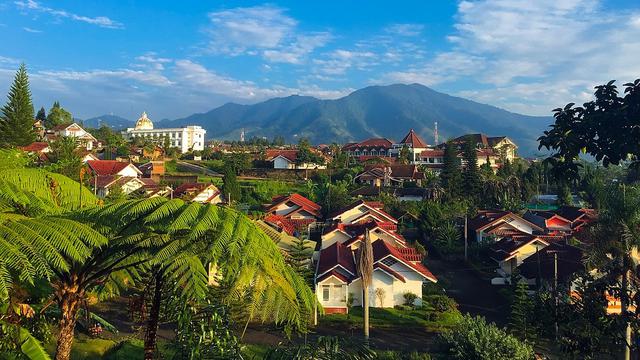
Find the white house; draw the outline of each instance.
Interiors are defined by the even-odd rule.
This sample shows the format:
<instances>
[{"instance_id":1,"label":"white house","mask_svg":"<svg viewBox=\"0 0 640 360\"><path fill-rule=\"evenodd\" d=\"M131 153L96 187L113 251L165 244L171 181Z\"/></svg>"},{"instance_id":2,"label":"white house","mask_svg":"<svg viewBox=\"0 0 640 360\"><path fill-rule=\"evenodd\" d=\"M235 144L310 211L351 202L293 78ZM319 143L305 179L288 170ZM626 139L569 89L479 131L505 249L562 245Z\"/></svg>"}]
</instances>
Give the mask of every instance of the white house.
<instances>
[{"instance_id":1,"label":"white house","mask_svg":"<svg viewBox=\"0 0 640 360\"><path fill-rule=\"evenodd\" d=\"M507 235L523 233L528 234L541 234L545 232L543 228L509 211L480 210L476 217L469 220L468 228L472 239L474 239L478 242L491 241L495 241Z\"/></svg>"},{"instance_id":2,"label":"white house","mask_svg":"<svg viewBox=\"0 0 640 360\"><path fill-rule=\"evenodd\" d=\"M72 123L70 124L65 124L56 126L50 131L52 136L48 136L48 140L55 141L59 137L71 137L76 138L79 147L82 147L89 151L93 150L94 146L95 145L99 146L100 145L97 139L92 135L81 127L76 123Z\"/></svg>"},{"instance_id":3,"label":"white house","mask_svg":"<svg viewBox=\"0 0 640 360\"><path fill-rule=\"evenodd\" d=\"M143 112L141 117L137 121L134 128L128 128L122 133L126 138L130 139L134 137L144 137L152 140L160 144L164 143L165 139L169 139L171 146L180 149L181 152L187 152L190 150L204 150L206 130L199 126L188 126L180 128L176 128L154 129L153 123L147 116L146 112Z\"/></svg>"},{"instance_id":4,"label":"white house","mask_svg":"<svg viewBox=\"0 0 640 360\"><path fill-rule=\"evenodd\" d=\"M308 163L302 163L298 164L297 159L298 149L270 149L266 150L265 159L268 161L273 163L273 169L326 169L326 165L322 164Z\"/></svg>"},{"instance_id":5,"label":"white house","mask_svg":"<svg viewBox=\"0 0 640 360\"><path fill-rule=\"evenodd\" d=\"M174 190L173 195L174 198L182 198L193 202L215 204L223 203L223 197L221 192L215 185L206 183L187 183L179 186Z\"/></svg>"},{"instance_id":6,"label":"white house","mask_svg":"<svg viewBox=\"0 0 640 360\"><path fill-rule=\"evenodd\" d=\"M102 176L97 176L93 181L96 188L96 195L103 198L109 194L114 187L120 187L123 193L128 195L144 187L145 183L140 178L114 175L104 175Z\"/></svg>"},{"instance_id":7,"label":"white house","mask_svg":"<svg viewBox=\"0 0 640 360\"><path fill-rule=\"evenodd\" d=\"M397 220L392 216L384 211L382 203L362 200L359 200L346 207L330 215L328 219L345 224L362 223L369 221L388 222L395 224L397 224Z\"/></svg>"}]
</instances>

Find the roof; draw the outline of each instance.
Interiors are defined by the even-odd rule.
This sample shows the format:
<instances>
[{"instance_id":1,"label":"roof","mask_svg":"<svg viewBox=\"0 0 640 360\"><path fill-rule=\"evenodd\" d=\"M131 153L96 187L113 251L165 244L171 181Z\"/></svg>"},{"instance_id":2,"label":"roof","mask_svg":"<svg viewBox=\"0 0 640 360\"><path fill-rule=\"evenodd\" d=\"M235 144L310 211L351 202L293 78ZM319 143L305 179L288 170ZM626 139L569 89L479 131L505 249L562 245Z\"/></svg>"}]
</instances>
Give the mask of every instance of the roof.
<instances>
[{"instance_id":1,"label":"roof","mask_svg":"<svg viewBox=\"0 0 640 360\"><path fill-rule=\"evenodd\" d=\"M373 215L379 217L383 217L379 220L387 220L393 223L397 223L397 221L394 217L382 210L383 204L379 202L366 201L362 200L357 200L351 204L341 209L336 211L329 215L329 218L335 218L346 212L359 206L363 205L369 209L363 216L370 212Z\"/></svg>"},{"instance_id":2,"label":"roof","mask_svg":"<svg viewBox=\"0 0 640 360\"><path fill-rule=\"evenodd\" d=\"M267 223L280 229L288 234L288 235L295 236L296 233L301 233L307 230L307 228L311 223L315 222L315 219L291 219L281 215L270 214L266 216L263 220Z\"/></svg>"},{"instance_id":3,"label":"roof","mask_svg":"<svg viewBox=\"0 0 640 360\"><path fill-rule=\"evenodd\" d=\"M282 157L286 159L291 162L295 162L297 158L298 149L267 149L265 152L265 156L266 160L271 161L276 158L278 157Z\"/></svg>"},{"instance_id":4,"label":"roof","mask_svg":"<svg viewBox=\"0 0 640 360\"><path fill-rule=\"evenodd\" d=\"M199 193L203 191L211 186L216 186L210 183L204 183L198 182L200 183L185 183L178 186L174 191L174 196L178 196L178 197L188 193L192 193L195 192Z\"/></svg>"},{"instance_id":5,"label":"roof","mask_svg":"<svg viewBox=\"0 0 640 360\"><path fill-rule=\"evenodd\" d=\"M354 276L356 275L356 270L354 258L351 249L337 242L330 246L322 250L321 249L318 265L317 275L321 275L339 266L343 268Z\"/></svg>"},{"instance_id":6,"label":"roof","mask_svg":"<svg viewBox=\"0 0 640 360\"><path fill-rule=\"evenodd\" d=\"M365 177L369 176L377 178L384 178L385 171L389 171L389 175L391 178L402 179L410 179L415 180L424 179L424 173L419 171L417 165L405 164L377 164L373 165L369 165L365 166L364 171L356 177Z\"/></svg>"},{"instance_id":7,"label":"roof","mask_svg":"<svg viewBox=\"0 0 640 360\"><path fill-rule=\"evenodd\" d=\"M438 149L428 149L422 151L421 154L422 157L443 157L444 155L444 150Z\"/></svg>"},{"instance_id":8,"label":"roof","mask_svg":"<svg viewBox=\"0 0 640 360\"><path fill-rule=\"evenodd\" d=\"M380 262L379 263L375 263L373 267L375 271L375 269L379 269L403 282L406 282L406 279L396 271L392 269L386 265Z\"/></svg>"},{"instance_id":9,"label":"roof","mask_svg":"<svg viewBox=\"0 0 640 360\"><path fill-rule=\"evenodd\" d=\"M564 205L560 207L556 210L556 213L571 222L575 221L586 215L590 209L584 209L577 207Z\"/></svg>"},{"instance_id":10,"label":"roof","mask_svg":"<svg viewBox=\"0 0 640 360\"><path fill-rule=\"evenodd\" d=\"M283 195L277 196L272 199L272 203L267 207L267 212L275 211L275 210L279 205L284 203L291 202L296 205L301 209L306 211L316 217L320 217L321 206L316 203L297 193L293 193L287 196Z\"/></svg>"},{"instance_id":11,"label":"roof","mask_svg":"<svg viewBox=\"0 0 640 360\"><path fill-rule=\"evenodd\" d=\"M115 185L120 187L123 186L131 181L138 181L142 184L143 182L139 179L135 177L129 177L113 175L99 175L93 180L96 188L108 188Z\"/></svg>"},{"instance_id":12,"label":"roof","mask_svg":"<svg viewBox=\"0 0 640 360\"><path fill-rule=\"evenodd\" d=\"M72 125L75 125L80 126L74 123L67 123L65 124L60 124L55 126L50 130L55 132L58 131L64 130L66 129Z\"/></svg>"},{"instance_id":13,"label":"roof","mask_svg":"<svg viewBox=\"0 0 640 360\"><path fill-rule=\"evenodd\" d=\"M378 240L373 242L372 245L374 257L374 261L378 262L389 256L393 257L397 260L401 262L430 281L437 282L437 279L425 266L418 262L412 261L407 258L401 253L399 249L394 247L383 241Z\"/></svg>"},{"instance_id":14,"label":"roof","mask_svg":"<svg viewBox=\"0 0 640 360\"><path fill-rule=\"evenodd\" d=\"M343 151L347 151L354 150L357 148L382 148L387 149L391 148L393 143L389 139L383 138L372 138L356 143L349 143L343 146Z\"/></svg>"},{"instance_id":15,"label":"roof","mask_svg":"<svg viewBox=\"0 0 640 360\"><path fill-rule=\"evenodd\" d=\"M468 229L475 231L481 229L506 216L512 213L508 211L496 210L480 210L478 214L474 217L468 220Z\"/></svg>"},{"instance_id":16,"label":"roof","mask_svg":"<svg viewBox=\"0 0 640 360\"><path fill-rule=\"evenodd\" d=\"M351 196L376 196L380 195L381 191L380 187L374 186L364 186L355 190L350 193Z\"/></svg>"},{"instance_id":17,"label":"roof","mask_svg":"<svg viewBox=\"0 0 640 360\"><path fill-rule=\"evenodd\" d=\"M506 237L490 246L491 257L498 262L505 261L511 258L523 247L536 242L540 242L546 246L548 242L535 235L524 234L516 236Z\"/></svg>"},{"instance_id":18,"label":"roof","mask_svg":"<svg viewBox=\"0 0 640 360\"><path fill-rule=\"evenodd\" d=\"M21 148L23 151L30 152L40 152L44 150L50 146L47 142L34 142L30 144Z\"/></svg>"},{"instance_id":19,"label":"roof","mask_svg":"<svg viewBox=\"0 0 640 360\"><path fill-rule=\"evenodd\" d=\"M538 278L538 273L542 279L553 279L554 275L554 251L557 255L557 264L558 278L562 281L567 280L573 274L585 268L582 261L583 253L579 248L560 242L556 242L538 251L538 253L531 256L524 260L518 268L522 276L528 279Z\"/></svg>"},{"instance_id":20,"label":"roof","mask_svg":"<svg viewBox=\"0 0 640 360\"><path fill-rule=\"evenodd\" d=\"M137 172L141 174L141 172L134 165L130 163L113 160L88 160L87 163L90 168L99 176L110 175L115 175L127 167L132 166Z\"/></svg>"},{"instance_id":21,"label":"roof","mask_svg":"<svg viewBox=\"0 0 640 360\"><path fill-rule=\"evenodd\" d=\"M409 133L401 140L400 144L406 144L410 145L414 148L427 148L427 146L425 142L417 135L413 129L410 129Z\"/></svg>"}]
</instances>

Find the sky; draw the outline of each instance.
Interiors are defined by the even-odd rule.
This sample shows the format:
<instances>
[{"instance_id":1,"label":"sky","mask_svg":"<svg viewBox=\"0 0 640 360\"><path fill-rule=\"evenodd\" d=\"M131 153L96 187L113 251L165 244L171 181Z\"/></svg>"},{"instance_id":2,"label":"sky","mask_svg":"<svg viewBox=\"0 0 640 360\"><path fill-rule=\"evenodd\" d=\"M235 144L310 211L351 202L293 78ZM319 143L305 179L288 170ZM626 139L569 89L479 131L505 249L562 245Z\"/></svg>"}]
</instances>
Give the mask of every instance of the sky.
<instances>
[{"instance_id":1,"label":"sky","mask_svg":"<svg viewBox=\"0 0 640 360\"><path fill-rule=\"evenodd\" d=\"M154 1L0 0L0 103L7 92L19 63L24 62L29 71L35 107L48 109L56 99L78 119L113 113L134 120L144 110L153 119L176 118L210 110L229 101L250 104L271 98L299 94L334 100L362 87L398 83L419 83L443 92L529 115L549 115L552 109L570 102L582 103L591 99L593 86L615 79L621 84L640 78L640 2L636 0L583 0L369 1L343 0L258 2L254 1L158 0Z\"/></svg>"}]
</instances>

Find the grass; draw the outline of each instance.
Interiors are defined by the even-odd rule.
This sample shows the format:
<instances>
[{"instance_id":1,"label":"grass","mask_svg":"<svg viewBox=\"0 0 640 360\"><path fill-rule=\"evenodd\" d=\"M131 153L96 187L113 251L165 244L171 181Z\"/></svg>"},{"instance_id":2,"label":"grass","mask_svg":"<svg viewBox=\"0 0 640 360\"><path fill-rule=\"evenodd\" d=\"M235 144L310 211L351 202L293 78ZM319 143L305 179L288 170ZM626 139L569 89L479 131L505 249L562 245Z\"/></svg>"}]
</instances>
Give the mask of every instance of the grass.
<instances>
[{"instance_id":1,"label":"grass","mask_svg":"<svg viewBox=\"0 0 640 360\"><path fill-rule=\"evenodd\" d=\"M440 313L425 303L425 306L412 309L380 308L370 308L370 325L375 328L385 328L422 329L432 332L439 332L453 327L460 320L461 316L460 312L456 308ZM324 316L321 321L339 327L360 327L363 322L363 310L359 307L350 308L349 314L335 314Z\"/></svg>"},{"instance_id":2,"label":"grass","mask_svg":"<svg viewBox=\"0 0 640 360\"><path fill-rule=\"evenodd\" d=\"M259 359L263 359L264 357L271 348L269 346L261 344L243 344L241 349L243 357L248 360Z\"/></svg>"},{"instance_id":3,"label":"grass","mask_svg":"<svg viewBox=\"0 0 640 360\"><path fill-rule=\"evenodd\" d=\"M96 338L92 338L81 335L75 337L71 355L71 360L91 360L95 359L112 360L127 360L142 359L144 354L144 348L143 341L138 339L128 339L119 341ZM158 347L164 358L172 358L174 352L171 348L171 344L165 341L158 341ZM49 354L53 356L55 353L55 341L44 346Z\"/></svg>"}]
</instances>

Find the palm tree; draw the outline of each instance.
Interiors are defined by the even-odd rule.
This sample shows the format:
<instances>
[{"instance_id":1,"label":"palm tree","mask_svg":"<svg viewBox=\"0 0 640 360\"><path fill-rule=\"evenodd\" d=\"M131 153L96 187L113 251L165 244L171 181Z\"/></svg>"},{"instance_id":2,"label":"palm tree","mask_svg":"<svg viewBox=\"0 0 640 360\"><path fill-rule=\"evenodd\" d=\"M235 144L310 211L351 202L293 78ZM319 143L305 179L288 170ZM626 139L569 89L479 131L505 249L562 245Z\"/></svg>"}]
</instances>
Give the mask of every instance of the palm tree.
<instances>
[{"instance_id":1,"label":"palm tree","mask_svg":"<svg viewBox=\"0 0 640 360\"><path fill-rule=\"evenodd\" d=\"M373 253L369 231L365 232L365 239L359 249L358 264L358 273L361 280L363 291L363 300L364 334L365 342L368 343L369 337L369 288L372 282L373 274Z\"/></svg>"}]
</instances>

